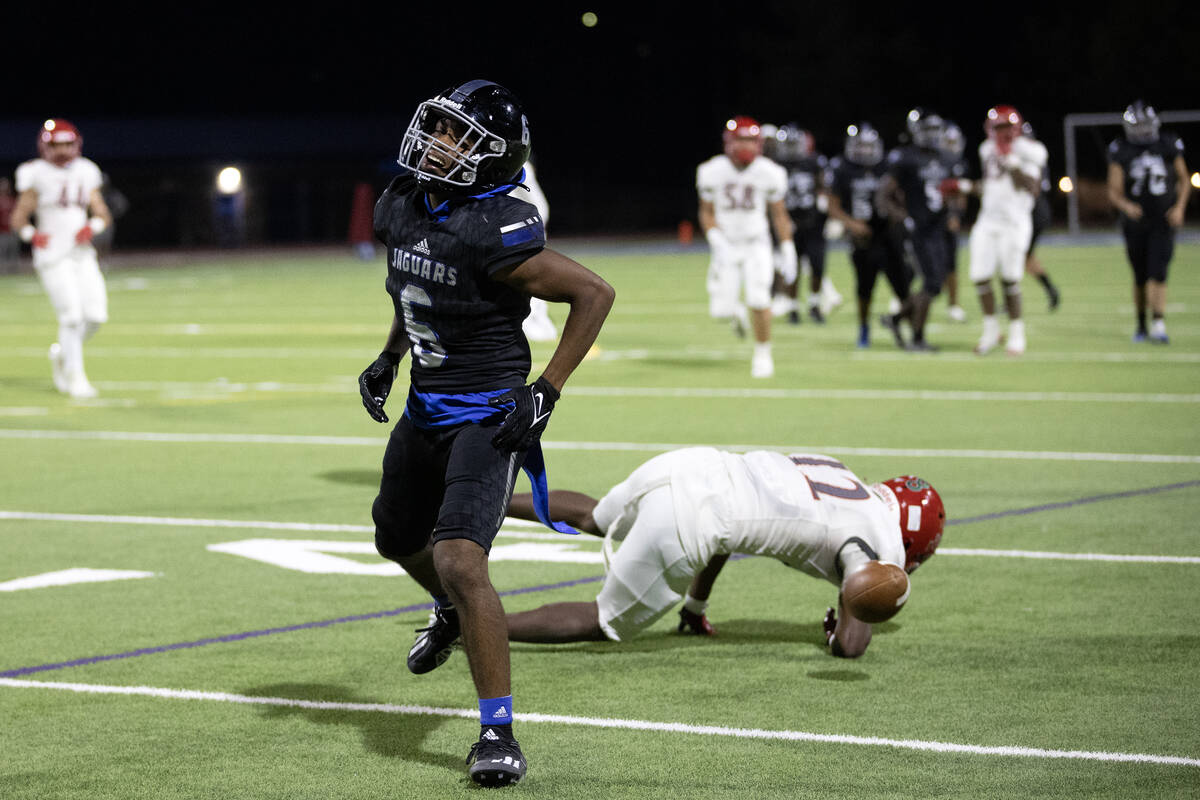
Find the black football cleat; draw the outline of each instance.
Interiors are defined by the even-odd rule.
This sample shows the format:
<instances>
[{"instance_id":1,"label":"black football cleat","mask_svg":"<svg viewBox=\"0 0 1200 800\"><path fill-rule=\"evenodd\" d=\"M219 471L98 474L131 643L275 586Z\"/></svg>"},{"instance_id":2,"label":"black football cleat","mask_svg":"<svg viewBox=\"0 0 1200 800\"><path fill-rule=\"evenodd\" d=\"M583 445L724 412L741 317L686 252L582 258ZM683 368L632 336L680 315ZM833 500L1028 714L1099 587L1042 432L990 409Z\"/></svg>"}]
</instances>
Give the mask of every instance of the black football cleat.
<instances>
[{"instance_id":1,"label":"black football cleat","mask_svg":"<svg viewBox=\"0 0 1200 800\"><path fill-rule=\"evenodd\" d=\"M897 347L903 350L908 349L908 345L903 336L900 329L899 321L895 315L889 314L884 314L879 317L880 325L890 332L895 340Z\"/></svg>"},{"instance_id":2,"label":"black football cleat","mask_svg":"<svg viewBox=\"0 0 1200 800\"><path fill-rule=\"evenodd\" d=\"M523 778L528 765L517 741L502 735L495 728L485 727L478 741L471 748L466 761L471 779L477 784L484 787L499 787L515 784Z\"/></svg>"},{"instance_id":3,"label":"black football cleat","mask_svg":"<svg viewBox=\"0 0 1200 800\"><path fill-rule=\"evenodd\" d=\"M424 674L440 666L448 659L460 637L460 626L456 609L435 608L430 616L428 627L416 630L419 635L410 649L407 660L408 669L415 674Z\"/></svg>"}]
</instances>

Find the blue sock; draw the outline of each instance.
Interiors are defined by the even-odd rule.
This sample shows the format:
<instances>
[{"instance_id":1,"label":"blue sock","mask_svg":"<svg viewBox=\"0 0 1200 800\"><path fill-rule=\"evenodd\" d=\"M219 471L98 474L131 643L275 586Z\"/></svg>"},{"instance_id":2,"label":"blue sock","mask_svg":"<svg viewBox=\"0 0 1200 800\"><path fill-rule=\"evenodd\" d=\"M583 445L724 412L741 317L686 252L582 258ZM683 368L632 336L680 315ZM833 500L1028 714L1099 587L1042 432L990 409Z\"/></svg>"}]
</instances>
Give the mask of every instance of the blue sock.
<instances>
[{"instance_id":1,"label":"blue sock","mask_svg":"<svg viewBox=\"0 0 1200 800\"><path fill-rule=\"evenodd\" d=\"M430 594L436 606L443 609L453 609L454 607L452 602L447 594L441 595L434 595Z\"/></svg>"},{"instance_id":2,"label":"blue sock","mask_svg":"<svg viewBox=\"0 0 1200 800\"><path fill-rule=\"evenodd\" d=\"M513 721L513 710L512 695L487 699L479 698L480 718L481 725L485 727L502 727L511 726Z\"/></svg>"}]
</instances>

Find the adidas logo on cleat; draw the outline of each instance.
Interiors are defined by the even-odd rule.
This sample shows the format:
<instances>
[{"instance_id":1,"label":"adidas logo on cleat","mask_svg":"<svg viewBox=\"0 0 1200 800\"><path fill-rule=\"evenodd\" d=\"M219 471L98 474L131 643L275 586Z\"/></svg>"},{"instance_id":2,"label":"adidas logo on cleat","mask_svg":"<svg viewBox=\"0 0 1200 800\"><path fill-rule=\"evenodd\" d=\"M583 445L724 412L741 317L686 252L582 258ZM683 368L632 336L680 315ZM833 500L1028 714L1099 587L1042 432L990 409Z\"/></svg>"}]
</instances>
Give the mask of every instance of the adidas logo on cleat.
<instances>
[{"instance_id":1,"label":"adidas logo on cleat","mask_svg":"<svg viewBox=\"0 0 1200 800\"><path fill-rule=\"evenodd\" d=\"M496 733L493 729L489 728L484 731L480 738L487 739L490 741L498 741L500 737Z\"/></svg>"}]
</instances>

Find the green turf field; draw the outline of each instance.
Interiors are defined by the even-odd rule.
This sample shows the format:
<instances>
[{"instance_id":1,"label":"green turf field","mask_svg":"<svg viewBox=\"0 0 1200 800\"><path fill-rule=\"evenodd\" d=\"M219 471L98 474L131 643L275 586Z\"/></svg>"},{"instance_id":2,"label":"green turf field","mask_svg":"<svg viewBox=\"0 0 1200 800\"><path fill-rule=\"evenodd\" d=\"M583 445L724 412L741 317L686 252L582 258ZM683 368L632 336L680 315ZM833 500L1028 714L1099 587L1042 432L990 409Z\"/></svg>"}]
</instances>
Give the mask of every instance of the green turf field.
<instances>
[{"instance_id":1,"label":"green turf field","mask_svg":"<svg viewBox=\"0 0 1200 800\"><path fill-rule=\"evenodd\" d=\"M1200 792L1200 245L1178 246L1170 281L1169 346L1134 344L1128 270L1120 247L1043 247L1043 262L1065 292L1062 308L1050 314L1039 284L1025 280L1029 350L1023 358L972 355L980 315L972 292L962 292L969 323L951 324L939 299L928 338L944 348L936 356L901 353L877 326L872 349L855 349L851 273L844 252L830 254L830 274L847 301L824 326L776 324L775 379L749 379L750 345L707 317L705 252L561 245L616 286L618 299L593 355L569 382L545 437L551 486L600 494L656 452L693 443L833 454L869 481L913 471L938 487L951 520L938 555L916 573L907 610L878 629L866 656L836 661L822 649L821 619L836 590L767 560L745 558L726 567L709 608L720 635L709 641L674 634L674 613L632 643L512 647L518 735L531 767L514 794L550 798L1196 797ZM478 732L473 689L462 653L429 676L409 675L403 661L429 598L373 553L370 511L387 431L362 411L354 379L380 349L391 317L381 265L323 253L169 257L171 265L126 264L108 270L112 321L86 346L87 366L100 398L75 402L53 392L46 355L56 324L33 276L0 276L0 798L442 798L474 794L462 763ZM498 538L492 578L510 610L594 597L602 571L597 544L512 524ZM534 344L535 372L552 350ZM388 410L398 417L403 380Z\"/></svg>"}]
</instances>

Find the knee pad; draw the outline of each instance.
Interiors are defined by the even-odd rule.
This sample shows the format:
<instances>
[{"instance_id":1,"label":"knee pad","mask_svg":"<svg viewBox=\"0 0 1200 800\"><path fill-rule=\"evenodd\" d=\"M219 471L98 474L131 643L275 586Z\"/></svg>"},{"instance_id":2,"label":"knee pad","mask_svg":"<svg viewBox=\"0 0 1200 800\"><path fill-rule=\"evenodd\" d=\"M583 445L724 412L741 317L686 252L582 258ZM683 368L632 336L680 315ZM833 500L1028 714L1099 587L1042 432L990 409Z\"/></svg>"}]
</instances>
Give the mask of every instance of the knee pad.
<instances>
[{"instance_id":1,"label":"knee pad","mask_svg":"<svg viewBox=\"0 0 1200 800\"><path fill-rule=\"evenodd\" d=\"M1008 282L1006 281L1003 283L1006 296L1015 297L1019 297L1021 294L1021 287L1019 283L1015 282Z\"/></svg>"},{"instance_id":2,"label":"knee pad","mask_svg":"<svg viewBox=\"0 0 1200 800\"><path fill-rule=\"evenodd\" d=\"M82 336L84 340L90 339L99 329L106 320L89 320L84 320Z\"/></svg>"}]
</instances>

